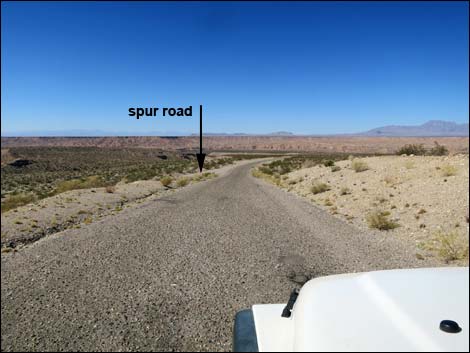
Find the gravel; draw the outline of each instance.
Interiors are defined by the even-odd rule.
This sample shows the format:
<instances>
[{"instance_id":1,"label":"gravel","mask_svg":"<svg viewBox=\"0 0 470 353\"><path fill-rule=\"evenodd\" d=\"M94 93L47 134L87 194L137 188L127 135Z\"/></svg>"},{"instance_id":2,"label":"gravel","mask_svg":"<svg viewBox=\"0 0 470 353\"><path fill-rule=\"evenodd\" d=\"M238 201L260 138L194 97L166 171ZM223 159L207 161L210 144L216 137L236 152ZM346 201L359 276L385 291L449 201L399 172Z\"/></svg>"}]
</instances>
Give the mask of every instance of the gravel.
<instances>
[{"instance_id":1,"label":"gravel","mask_svg":"<svg viewBox=\"0 0 470 353\"><path fill-rule=\"evenodd\" d=\"M258 303L286 302L292 289L308 278L331 274L382 269L430 266L428 260L417 260L413 251L392 237L370 234L357 229L317 208L308 201L251 177L250 169L256 162L247 162L235 167L219 178L190 186L163 198L153 199L78 229L70 229L45 238L14 253L2 254L1 281L1 350L114 351L173 351L177 350L230 351L234 315L237 311Z\"/></svg>"}]
</instances>

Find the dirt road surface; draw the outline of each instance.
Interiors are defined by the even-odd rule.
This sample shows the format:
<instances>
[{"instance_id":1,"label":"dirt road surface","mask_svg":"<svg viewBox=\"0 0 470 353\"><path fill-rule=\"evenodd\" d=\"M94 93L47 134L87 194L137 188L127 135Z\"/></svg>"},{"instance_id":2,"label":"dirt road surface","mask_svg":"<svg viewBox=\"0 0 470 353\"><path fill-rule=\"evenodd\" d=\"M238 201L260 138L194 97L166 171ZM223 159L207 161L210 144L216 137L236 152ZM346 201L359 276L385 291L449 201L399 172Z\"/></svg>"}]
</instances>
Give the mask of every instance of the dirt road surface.
<instances>
[{"instance_id":1,"label":"dirt road surface","mask_svg":"<svg viewBox=\"0 0 470 353\"><path fill-rule=\"evenodd\" d=\"M67 230L45 238L14 253L2 254L1 281L1 350L90 350L107 351L154 350L203 350L230 351L234 314L257 303L274 303L287 301L290 291L306 278L338 273L381 269L426 266L431 264L416 259L415 254L395 239L386 235L372 237L331 216L308 202L252 177L250 171L253 161L235 167L219 178L190 186L165 198L151 200L81 228Z\"/></svg>"}]
</instances>

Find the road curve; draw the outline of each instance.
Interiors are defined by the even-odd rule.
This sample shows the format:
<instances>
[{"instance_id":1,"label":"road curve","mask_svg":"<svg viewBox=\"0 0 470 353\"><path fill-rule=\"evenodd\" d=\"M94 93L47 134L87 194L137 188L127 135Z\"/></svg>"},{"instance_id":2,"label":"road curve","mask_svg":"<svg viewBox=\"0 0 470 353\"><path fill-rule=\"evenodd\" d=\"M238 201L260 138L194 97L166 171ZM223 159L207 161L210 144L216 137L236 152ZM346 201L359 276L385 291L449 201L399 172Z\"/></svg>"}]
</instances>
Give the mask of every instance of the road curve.
<instances>
[{"instance_id":1,"label":"road curve","mask_svg":"<svg viewBox=\"0 0 470 353\"><path fill-rule=\"evenodd\" d=\"M157 350L169 351L181 350L230 351L234 312L257 303L285 302L292 288L307 277L355 271L416 266L417 262L413 254L392 239L370 236L333 217L302 199L252 177L249 170L255 163L249 162L235 167L219 178L187 187L169 196L145 202L81 228L68 230L43 239L15 253L1 255L1 340L2 350L112 351Z\"/></svg>"}]
</instances>

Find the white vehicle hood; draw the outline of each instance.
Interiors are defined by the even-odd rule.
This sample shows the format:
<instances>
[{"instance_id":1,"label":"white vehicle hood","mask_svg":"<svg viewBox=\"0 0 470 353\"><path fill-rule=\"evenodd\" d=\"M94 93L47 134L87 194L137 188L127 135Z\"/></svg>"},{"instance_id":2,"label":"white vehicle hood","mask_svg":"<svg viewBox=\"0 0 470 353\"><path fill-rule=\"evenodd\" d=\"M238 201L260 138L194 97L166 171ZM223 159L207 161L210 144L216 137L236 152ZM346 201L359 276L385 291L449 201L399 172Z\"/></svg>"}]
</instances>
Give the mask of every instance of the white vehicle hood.
<instances>
[{"instance_id":1,"label":"white vehicle hood","mask_svg":"<svg viewBox=\"0 0 470 353\"><path fill-rule=\"evenodd\" d=\"M258 323L262 324L262 319L255 316L268 306L253 306L260 347L281 347L289 351L469 351L469 273L468 268L447 268L381 271L374 272L323 277L309 281L302 289L289 319L281 318L275 322L271 320L271 326L283 326L284 337L279 334L275 337L269 334L270 327L258 328ZM441 320L453 320L463 329L458 333L446 333L439 328ZM283 342L278 341L282 337Z\"/></svg>"}]
</instances>

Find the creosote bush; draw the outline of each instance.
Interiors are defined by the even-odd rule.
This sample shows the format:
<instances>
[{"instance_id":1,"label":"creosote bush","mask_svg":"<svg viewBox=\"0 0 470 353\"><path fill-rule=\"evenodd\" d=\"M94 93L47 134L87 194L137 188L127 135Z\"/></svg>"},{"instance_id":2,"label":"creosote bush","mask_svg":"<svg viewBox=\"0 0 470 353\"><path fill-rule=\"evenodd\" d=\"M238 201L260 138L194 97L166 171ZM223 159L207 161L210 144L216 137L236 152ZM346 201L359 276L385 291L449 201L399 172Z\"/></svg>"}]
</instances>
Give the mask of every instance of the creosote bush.
<instances>
[{"instance_id":1,"label":"creosote bush","mask_svg":"<svg viewBox=\"0 0 470 353\"><path fill-rule=\"evenodd\" d=\"M436 140L433 147L427 150L423 144L408 144L400 148L396 153L398 155L411 155L422 156L426 155L435 156L442 156L450 154L446 146L440 145Z\"/></svg>"},{"instance_id":2,"label":"creosote bush","mask_svg":"<svg viewBox=\"0 0 470 353\"><path fill-rule=\"evenodd\" d=\"M449 153L449 151L445 146L441 145L436 141L433 143L435 144L433 148L430 149L429 154L433 156L441 156L448 155Z\"/></svg>"},{"instance_id":3,"label":"creosote bush","mask_svg":"<svg viewBox=\"0 0 470 353\"><path fill-rule=\"evenodd\" d=\"M422 144L407 144L399 149L397 152L397 155L424 155L426 154L426 150Z\"/></svg>"}]
</instances>

